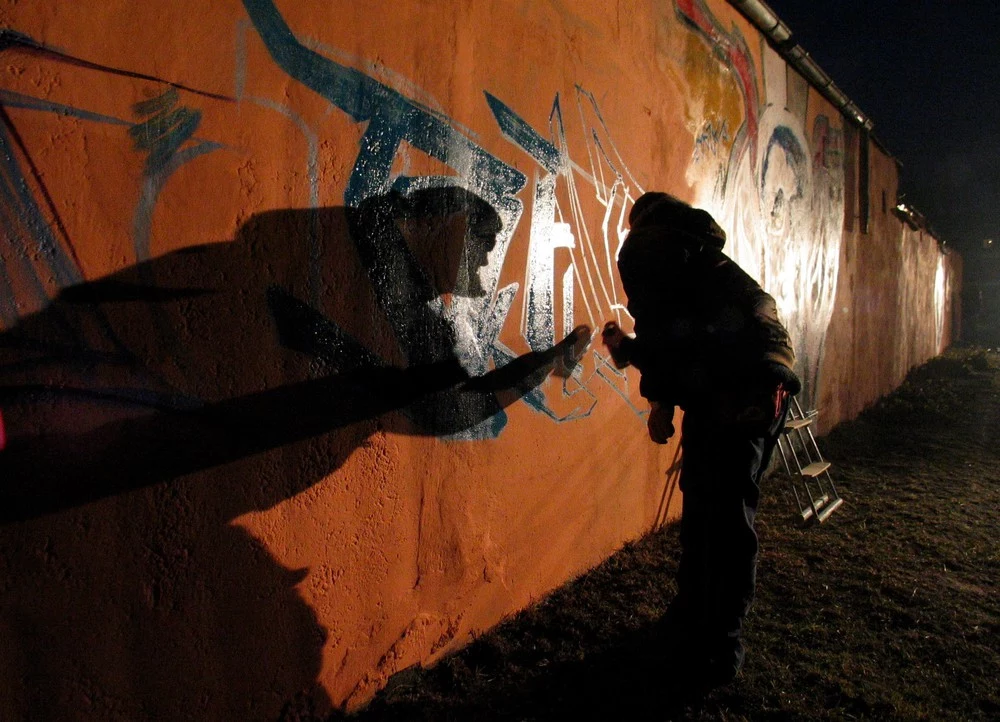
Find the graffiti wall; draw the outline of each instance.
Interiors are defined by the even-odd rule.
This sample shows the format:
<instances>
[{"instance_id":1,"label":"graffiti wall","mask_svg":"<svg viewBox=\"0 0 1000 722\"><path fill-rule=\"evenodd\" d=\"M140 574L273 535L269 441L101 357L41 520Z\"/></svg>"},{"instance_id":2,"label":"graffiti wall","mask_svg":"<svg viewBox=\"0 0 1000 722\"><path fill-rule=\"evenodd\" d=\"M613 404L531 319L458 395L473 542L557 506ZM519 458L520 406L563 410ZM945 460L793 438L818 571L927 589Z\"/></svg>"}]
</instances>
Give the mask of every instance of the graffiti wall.
<instances>
[{"instance_id":1,"label":"graffiti wall","mask_svg":"<svg viewBox=\"0 0 1000 722\"><path fill-rule=\"evenodd\" d=\"M711 211L730 235L727 251L773 295L794 338L806 403L823 407L827 426L850 417L900 382L908 369L949 345L958 264L875 202L869 232L852 222L856 154L845 121L726 3L685 0L610 7L605 3L296 3L280 0L180 1L152 8L125 2L51 2L0 5L0 548L0 718L9 719L273 718L294 698L320 709L363 705L395 671L430 663L678 513L679 444L651 445L635 371L615 369L597 342L574 359L572 329L614 320L632 327L614 265L633 201L646 190L665 190ZM897 166L877 148L872 151L871 195L887 190L894 206Z\"/></svg>"}]
</instances>

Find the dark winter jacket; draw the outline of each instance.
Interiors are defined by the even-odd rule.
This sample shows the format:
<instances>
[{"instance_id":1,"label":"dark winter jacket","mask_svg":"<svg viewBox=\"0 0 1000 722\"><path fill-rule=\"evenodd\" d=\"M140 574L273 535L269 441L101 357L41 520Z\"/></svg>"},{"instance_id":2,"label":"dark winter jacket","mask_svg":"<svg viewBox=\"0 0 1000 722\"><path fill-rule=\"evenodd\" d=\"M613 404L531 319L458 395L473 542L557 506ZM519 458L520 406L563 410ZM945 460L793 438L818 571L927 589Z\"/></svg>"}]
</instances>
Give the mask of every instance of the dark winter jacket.
<instances>
[{"instance_id":1,"label":"dark winter jacket","mask_svg":"<svg viewBox=\"0 0 1000 722\"><path fill-rule=\"evenodd\" d=\"M780 385L791 395L800 391L800 383L793 370L795 360L788 333L779 321L774 299L735 263L721 252L726 236L707 212L692 208L664 194L650 193L640 198L632 209L630 232L619 254L618 266L628 301L628 310L634 319L635 338L626 340L621 354L641 371L641 395L663 405L678 405L687 410L707 410L724 415L738 414L743 407L771 394Z\"/></svg>"}]
</instances>

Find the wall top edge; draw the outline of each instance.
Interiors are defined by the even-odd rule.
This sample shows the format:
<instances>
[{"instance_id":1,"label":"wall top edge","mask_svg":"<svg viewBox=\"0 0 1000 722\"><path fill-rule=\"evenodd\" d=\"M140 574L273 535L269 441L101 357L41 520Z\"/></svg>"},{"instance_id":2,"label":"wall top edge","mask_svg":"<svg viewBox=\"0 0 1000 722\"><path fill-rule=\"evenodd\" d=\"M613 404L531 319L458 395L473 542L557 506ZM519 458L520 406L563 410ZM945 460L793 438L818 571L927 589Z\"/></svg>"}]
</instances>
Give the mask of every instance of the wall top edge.
<instances>
[{"instance_id":1,"label":"wall top edge","mask_svg":"<svg viewBox=\"0 0 1000 722\"><path fill-rule=\"evenodd\" d=\"M838 88L831 78L812 58L804 48L792 39L793 35L791 30L763 0L727 0L730 4L743 14L768 40L772 47L830 102L835 105L845 118L869 132L873 131L874 123L843 91Z\"/></svg>"}]
</instances>

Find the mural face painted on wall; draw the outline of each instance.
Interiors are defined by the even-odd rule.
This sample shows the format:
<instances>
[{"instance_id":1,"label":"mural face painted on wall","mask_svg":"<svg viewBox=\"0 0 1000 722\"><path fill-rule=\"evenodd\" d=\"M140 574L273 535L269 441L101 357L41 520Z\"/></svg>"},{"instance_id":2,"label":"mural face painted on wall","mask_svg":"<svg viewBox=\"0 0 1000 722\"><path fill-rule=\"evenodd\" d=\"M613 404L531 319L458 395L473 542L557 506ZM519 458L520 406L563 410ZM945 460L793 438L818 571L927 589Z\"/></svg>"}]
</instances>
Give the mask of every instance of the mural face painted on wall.
<instances>
[{"instance_id":1,"label":"mural face painted on wall","mask_svg":"<svg viewBox=\"0 0 1000 722\"><path fill-rule=\"evenodd\" d=\"M688 175L697 196L694 203L711 211L729 235L728 253L776 299L782 318L793 337L800 376L804 381L803 403L814 403L824 339L833 311L839 265L844 208L843 131L831 126L829 118L818 114L808 128L808 85L762 40L763 73L756 68L752 53L737 26L727 31L701 0L676 0L677 14L731 72L741 100L742 125L730 137L724 117L727 109L707 108L697 122L696 145ZM763 93L757 85L760 76L764 81Z\"/></svg>"},{"instance_id":2,"label":"mural face painted on wall","mask_svg":"<svg viewBox=\"0 0 1000 722\"><path fill-rule=\"evenodd\" d=\"M251 91L248 55L261 46L282 71L355 123L359 136L356 158L342 190L356 253L363 262L376 303L387 320L399 348L390 355L411 366L456 359L473 378L515 360L520 354L501 339L517 296L523 294L520 336L530 352L548 350L578 322L598 328L604 319L622 312L614 281L614 260L632 199L642 192L616 149L594 97L580 86L569 98L585 144L571 149L563 109L566 98L555 96L545 135L529 125L506 103L487 92L483 96L503 137L536 165L532 179L477 143L473 133L450 120L434 99L404 79L331 48L295 35L271 0L243 0L247 18L238 23L232 97L81 60L14 31L4 31L4 49L53 64L83 68L98 75L141 82L148 97L132 104L129 117L12 90L0 90L0 135L5 161L3 209L10 252L5 255L0 297L3 324L9 328L31 313L42 311L61 290L83 282L88 275L59 209L66 201L50 188L32 159L36 152L20 134L8 110L71 119L84 141L92 128L121 138L142 162L131 221L131 260L138 264L156 258L152 226L172 177L202 156L246 152L203 131L206 115L252 107L282 116L293 133L300 135L304 153L294 172L305 180L308 207L320 211L322 131L291 102L260 96ZM352 368L362 362L378 369L397 363L365 345L324 309L322 242L317 216L304 225L307 262L299 270L309 289L299 298L275 288L268 292L268 306L285 338L306 333L288 328L292 318L312 330L314 343L298 346L331 369ZM529 389L522 400L557 422L589 416L597 402L596 386L608 384L631 406L628 379L595 350L566 380ZM440 207L423 213L423 218L461 215L467 220L451 283L443 284L412 251L416 204L431 197ZM462 414L463 398L450 397L407 408L411 420L426 430L453 439L491 438L501 433L507 418L501 407L485 416L482 407ZM530 217L523 235L530 247L523 282L500 284L509 248L528 207ZM206 400L181 388L160 385L116 390L119 397L195 406ZM96 307L96 323L104 328L101 344L112 347L122 360L135 356ZM154 309L149 331L164 348L177 341L171 322ZM418 156L438 163L444 172L432 176L407 171ZM239 171L244 188L259 183L250 160ZM449 189L467 192L466 200L451 209ZM441 416L459 414L442 426Z\"/></svg>"}]
</instances>

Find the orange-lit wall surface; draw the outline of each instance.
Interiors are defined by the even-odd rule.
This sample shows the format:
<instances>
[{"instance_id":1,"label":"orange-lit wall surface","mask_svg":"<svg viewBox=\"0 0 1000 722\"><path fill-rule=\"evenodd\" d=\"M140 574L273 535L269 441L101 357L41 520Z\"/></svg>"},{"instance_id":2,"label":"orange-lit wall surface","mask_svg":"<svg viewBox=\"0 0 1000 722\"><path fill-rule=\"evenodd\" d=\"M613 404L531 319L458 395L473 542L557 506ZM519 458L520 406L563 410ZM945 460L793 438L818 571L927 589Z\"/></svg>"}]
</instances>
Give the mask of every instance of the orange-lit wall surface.
<instances>
[{"instance_id":1,"label":"orange-lit wall surface","mask_svg":"<svg viewBox=\"0 0 1000 722\"><path fill-rule=\"evenodd\" d=\"M775 297L796 344L806 405L820 408L825 427L853 416L950 343L960 261L892 215L898 175L893 159L871 144L868 232L856 220L858 163L843 117L778 56L746 20L724 2L292 2L288 0L147 3L43 0L1 5L0 160L0 409L5 447L0 457L0 719L274 719L287 701L304 694L320 708L361 706L399 669L432 662L678 513L678 442L657 447L647 440L637 374L612 368L596 342L567 378L531 365L576 324L630 323L613 266L632 202L645 190L664 190L710 210L729 233L728 252Z\"/></svg>"}]
</instances>

